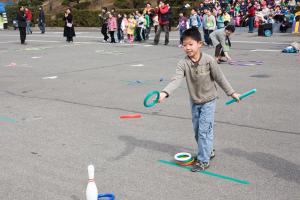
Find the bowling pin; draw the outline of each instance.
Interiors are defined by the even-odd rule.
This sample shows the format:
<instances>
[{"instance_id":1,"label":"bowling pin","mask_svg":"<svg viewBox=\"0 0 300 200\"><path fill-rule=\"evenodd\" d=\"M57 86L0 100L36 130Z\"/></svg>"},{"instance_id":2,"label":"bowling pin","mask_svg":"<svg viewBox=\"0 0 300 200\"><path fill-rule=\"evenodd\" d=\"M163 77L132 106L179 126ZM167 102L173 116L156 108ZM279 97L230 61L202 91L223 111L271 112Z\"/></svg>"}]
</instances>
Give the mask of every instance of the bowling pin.
<instances>
[{"instance_id":1,"label":"bowling pin","mask_svg":"<svg viewBox=\"0 0 300 200\"><path fill-rule=\"evenodd\" d=\"M86 191L86 200L97 200L98 198L98 192L97 187L94 180L94 167L93 165L89 165L88 168L88 174L89 180L88 178L88 183Z\"/></svg>"}]
</instances>

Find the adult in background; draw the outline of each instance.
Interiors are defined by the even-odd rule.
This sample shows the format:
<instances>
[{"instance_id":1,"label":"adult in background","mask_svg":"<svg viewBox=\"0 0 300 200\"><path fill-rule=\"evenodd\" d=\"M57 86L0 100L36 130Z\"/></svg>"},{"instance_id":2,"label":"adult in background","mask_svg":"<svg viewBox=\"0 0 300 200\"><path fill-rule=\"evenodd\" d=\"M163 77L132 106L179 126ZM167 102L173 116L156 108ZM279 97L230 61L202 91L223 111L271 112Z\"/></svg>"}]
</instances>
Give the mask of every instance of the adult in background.
<instances>
[{"instance_id":1,"label":"adult in background","mask_svg":"<svg viewBox=\"0 0 300 200\"><path fill-rule=\"evenodd\" d=\"M26 20L26 16L24 11L24 7L22 6L18 8L20 9L19 10L17 14L18 28L19 28L20 36L21 44L25 45L26 43L25 44L26 36L26 27L27 25Z\"/></svg>"},{"instance_id":2,"label":"adult in background","mask_svg":"<svg viewBox=\"0 0 300 200\"><path fill-rule=\"evenodd\" d=\"M42 6L40 6L39 9L38 24L38 26L41 32L41 34L44 34L45 32L45 14Z\"/></svg>"},{"instance_id":3,"label":"adult in background","mask_svg":"<svg viewBox=\"0 0 300 200\"><path fill-rule=\"evenodd\" d=\"M73 22L73 17L71 13L71 10L68 8L65 12L64 17L65 18L63 18L65 22L64 31L64 37L68 38L65 40L68 42L73 42L73 37L75 36L75 32Z\"/></svg>"},{"instance_id":4,"label":"adult in background","mask_svg":"<svg viewBox=\"0 0 300 200\"><path fill-rule=\"evenodd\" d=\"M249 3L248 10L248 23L249 29L248 33L253 33L254 31L254 26L255 12L255 8L253 4L254 3Z\"/></svg>"},{"instance_id":5,"label":"adult in background","mask_svg":"<svg viewBox=\"0 0 300 200\"><path fill-rule=\"evenodd\" d=\"M154 44L155 45L157 45L159 42L161 31L164 30L165 34L165 45L168 45L169 41L169 9L168 5L166 5L164 1L161 1L158 8L157 8L155 12L157 13L158 17L159 24L158 29L155 35Z\"/></svg>"},{"instance_id":6,"label":"adult in background","mask_svg":"<svg viewBox=\"0 0 300 200\"><path fill-rule=\"evenodd\" d=\"M31 11L27 8L25 8L26 22L26 34L32 34L31 25L32 15Z\"/></svg>"},{"instance_id":7,"label":"adult in background","mask_svg":"<svg viewBox=\"0 0 300 200\"><path fill-rule=\"evenodd\" d=\"M107 42L109 38L108 33L108 9L105 7L103 7L101 13L99 15L101 22L102 26L101 28L101 32L104 37L104 41L106 41Z\"/></svg>"}]
</instances>

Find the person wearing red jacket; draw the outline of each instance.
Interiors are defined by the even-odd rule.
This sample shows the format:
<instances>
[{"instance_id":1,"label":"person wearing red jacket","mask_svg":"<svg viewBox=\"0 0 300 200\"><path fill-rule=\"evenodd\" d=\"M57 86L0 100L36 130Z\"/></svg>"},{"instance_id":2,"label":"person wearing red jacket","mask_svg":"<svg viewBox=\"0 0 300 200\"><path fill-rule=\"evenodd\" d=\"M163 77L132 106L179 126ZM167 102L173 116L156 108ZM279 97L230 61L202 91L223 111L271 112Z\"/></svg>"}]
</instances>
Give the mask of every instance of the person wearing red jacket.
<instances>
[{"instance_id":1,"label":"person wearing red jacket","mask_svg":"<svg viewBox=\"0 0 300 200\"><path fill-rule=\"evenodd\" d=\"M249 31L247 32L252 33L254 32L254 26L255 12L255 8L253 4L251 3L249 3L248 10L248 21Z\"/></svg>"},{"instance_id":2,"label":"person wearing red jacket","mask_svg":"<svg viewBox=\"0 0 300 200\"><path fill-rule=\"evenodd\" d=\"M32 15L31 11L27 8L25 8L26 22L27 26L26 24L26 33L28 34L32 34L31 25Z\"/></svg>"},{"instance_id":3,"label":"person wearing red jacket","mask_svg":"<svg viewBox=\"0 0 300 200\"><path fill-rule=\"evenodd\" d=\"M157 45L159 42L161 31L164 30L165 34L165 45L168 45L169 41L169 14L170 10L168 5L163 1L160 1L160 3L158 9L157 7L155 11L158 16L159 26L157 31L155 35L154 44L155 45Z\"/></svg>"}]
</instances>

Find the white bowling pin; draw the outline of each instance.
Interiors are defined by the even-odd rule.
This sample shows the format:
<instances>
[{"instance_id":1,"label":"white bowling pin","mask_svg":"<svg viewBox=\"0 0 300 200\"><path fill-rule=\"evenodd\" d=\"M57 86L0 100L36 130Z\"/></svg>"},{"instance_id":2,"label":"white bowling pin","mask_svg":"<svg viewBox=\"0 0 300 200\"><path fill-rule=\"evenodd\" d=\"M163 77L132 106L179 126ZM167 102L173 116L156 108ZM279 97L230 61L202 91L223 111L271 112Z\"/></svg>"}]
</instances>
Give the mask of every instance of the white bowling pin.
<instances>
[{"instance_id":1,"label":"white bowling pin","mask_svg":"<svg viewBox=\"0 0 300 200\"><path fill-rule=\"evenodd\" d=\"M86 191L86 200L97 200L98 198L98 192L97 187L94 180L94 167L93 165L89 165L88 168L88 177L89 175L88 183Z\"/></svg>"}]
</instances>

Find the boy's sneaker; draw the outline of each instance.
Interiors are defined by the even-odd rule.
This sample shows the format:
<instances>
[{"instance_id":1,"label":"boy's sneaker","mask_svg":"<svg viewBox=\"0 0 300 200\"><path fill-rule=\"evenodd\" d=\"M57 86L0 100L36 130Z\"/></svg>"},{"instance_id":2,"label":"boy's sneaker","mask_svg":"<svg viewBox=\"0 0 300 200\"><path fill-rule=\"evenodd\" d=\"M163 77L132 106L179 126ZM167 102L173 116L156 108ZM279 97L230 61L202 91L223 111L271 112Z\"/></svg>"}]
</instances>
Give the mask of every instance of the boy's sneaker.
<instances>
[{"instance_id":1,"label":"boy's sneaker","mask_svg":"<svg viewBox=\"0 0 300 200\"><path fill-rule=\"evenodd\" d=\"M209 169L209 163L205 162L202 162L197 160L193 165L193 168L192 166L191 172L199 172L207 169L208 167Z\"/></svg>"}]
</instances>

